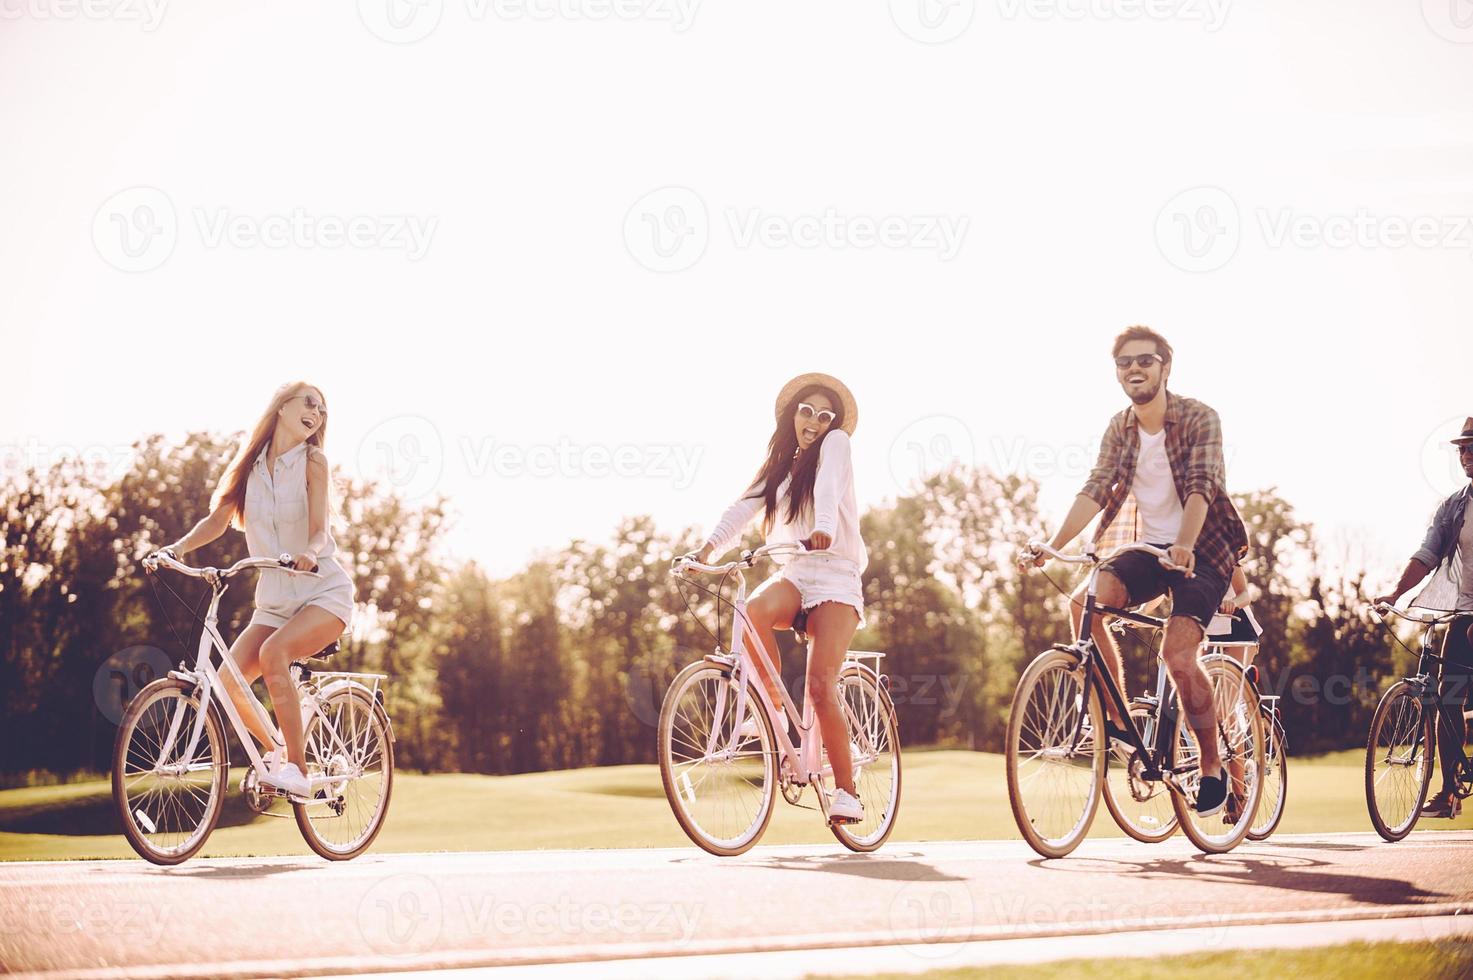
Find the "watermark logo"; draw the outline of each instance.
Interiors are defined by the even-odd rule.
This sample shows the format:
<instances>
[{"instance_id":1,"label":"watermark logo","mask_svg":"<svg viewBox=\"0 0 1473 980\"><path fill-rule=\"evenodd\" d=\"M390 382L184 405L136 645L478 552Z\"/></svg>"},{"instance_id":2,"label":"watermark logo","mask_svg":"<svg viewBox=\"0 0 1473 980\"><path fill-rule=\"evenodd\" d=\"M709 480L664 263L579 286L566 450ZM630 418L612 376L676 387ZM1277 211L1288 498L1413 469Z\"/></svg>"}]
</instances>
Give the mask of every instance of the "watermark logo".
<instances>
[{"instance_id":1,"label":"watermark logo","mask_svg":"<svg viewBox=\"0 0 1473 980\"><path fill-rule=\"evenodd\" d=\"M968 29L975 15L975 0L890 0L889 7L892 20L898 29L913 40L928 44L941 44L956 39Z\"/></svg>"},{"instance_id":2,"label":"watermark logo","mask_svg":"<svg viewBox=\"0 0 1473 980\"><path fill-rule=\"evenodd\" d=\"M1213 186L1199 186L1182 191L1166 203L1158 214L1155 225L1156 243L1162 255L1176 267L1188 272L1210 272L1221 268L1229 262L1237 252L1241 237L1241 220L1236 200L1222 188Z\"/></svg>"},{"instance_id":3,"label":"watermark logo","mask_svg":"<svg viewBox=\"0 0 1473 980\"><path fill-rule=\"evenodd\" d=\"M409 44L422 40L435 30L443 16L444 0L357 0L358 18L370 32L380 39L393 44Z\"/></svg>"},{"instance_id":4,"label":"watermark logo","mask_svg":"<svg viewBox=\"0 0 1473 980\"><path fill-rule=\"evenodd\" d=\"M172 254L178 241L178 221L173 203L165 192L155 187L141 185L122 190L107 199L95 213L92 225L92 239L97 252L107 263L123 272L144 272L159 268Z\"/></svg>"},{"instance_id":5,"label":"watermark logo","mask_svg":"<svg viewBox=\"0 0 1473 980\"><path fill-rule=\"evenodd\" d=\"M115 652L102 663L94 674L93 687L94 701L100 713L115 725L120 723L129 703L148 684L166 675L171 668L170 658L159 648L147 645L137 645Z\"/></svg>"},{"instance_id":6,"label":"watermark logo","mask_svg":"<svg viewBox=\"0 0 1473 980\"><path fill-rule=\"evenodd\" d=\"M1462 432L1465 416L1457 416L1446 419L1433 428L1424 439L1419 451L1419 460L1422 473L1428 485L1441 497L1447 497L1468 484L1469 478L1463 469L1457 446L1450 441Z\"/></svg>"},{"instance_id":7,"label":"watermark logo","mask_svg":"<svg viewBox=\"0 0 1473 980\"><path fill-rule=\"evenodd\" d=\"M710 232L709 217L704 200L688 187L668 186L650 192L639 199L626 214L623 227L625 245L632 257L646 268L656 272L678 272L689 268L701 258L707 247Z\"/></svg>"},{"instance_id":8,"label":"watermark logo","mask_svg":"<svg viewBox=\"0 0 1473 980\"><path fill-rule=\"evenodd\" d=\"M425 876L401 874L382 879L372 886L360 902L356 913L360 937L373 952L386 956L409 956L434 948L443 926L444 912L442 897L435 883Z\"/></svg>"},{"instance_id":9,"label":"watermark logo","mask_svg":"<svg viewBox=\"0 0 1473 980\"><path fill-rule=\"evenodd\" d=\"M1440 37L1453 43L1466 44L1473 43L1473 0L1422 0L1421 6L1423 18L1431 30Z\"/></svg>"},{"instance_id":10,"label":"watermark logo","mask_svg":"<svg viewBox=\"0 0 1473 980\"><path fill-rule=\"evenodd\" d=\"M952 466L974 467L976 463L976 445L970 428L959 418L947 415L931 415L913 421L900 431L892 442L889 452L890 473L898 489L907 492L931 476Z\"/></svg>"},{"instance_id":11,"label":"watermark logo","mask_svg":"<svg viewBox=\"0 0 1473 980\"><path fill-rule=\"evenodd\" d=\"M939 960L954 955L966 946L967 937L977 921L975 902L965 881L918 881L908 883L897 892L889 907L889 925L892 938L910 953L925 959Z\"/></svg>"},{"instance_id":12,"label":"watermark logo","mask_svg":"<svg viewBox=\"0 0 1473 980\"><path fill-rule=\"evenodd\" d=\"M384 420L367 432L359 445L357 460L360 476L381 478L387 482L391 490L410 500L422 499L438 486L444 470L444 446L439 429L432 421L421 416L401 415Z\"/></svg>"}]
</instances>

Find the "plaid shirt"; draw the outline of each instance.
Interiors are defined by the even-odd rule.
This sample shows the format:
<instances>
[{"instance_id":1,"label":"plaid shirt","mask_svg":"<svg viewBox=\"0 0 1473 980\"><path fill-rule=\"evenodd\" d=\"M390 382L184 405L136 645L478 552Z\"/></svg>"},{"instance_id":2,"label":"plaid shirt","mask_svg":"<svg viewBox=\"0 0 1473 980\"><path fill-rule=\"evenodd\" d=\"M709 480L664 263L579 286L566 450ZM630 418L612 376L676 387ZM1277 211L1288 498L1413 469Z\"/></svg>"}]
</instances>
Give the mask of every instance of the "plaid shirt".
<instances>
[{"instance_id":1,"label":"plaid shirt","mask_svg":"<svg viewBox=\"0 0 1473 980\"><path fill-rule=\"evenodd\" d=\"M1233 566L1247 553L1248 541L1244 526L1226 490L1221 427L1217 413L1203 403L1167 392L1165 451L1178 495L1184 506L1190 494L1201 494L1208 502L1208 513L1194 549L1200 562L1230 578ZM1101 551L1139 540L1139 521L1132 489L1140 445L1136 415L1129 407L1112 418L1103 438L1098 459L1080 494L1096 501L1103 510L1094 539Z\"/></svg>"}]
</instances>

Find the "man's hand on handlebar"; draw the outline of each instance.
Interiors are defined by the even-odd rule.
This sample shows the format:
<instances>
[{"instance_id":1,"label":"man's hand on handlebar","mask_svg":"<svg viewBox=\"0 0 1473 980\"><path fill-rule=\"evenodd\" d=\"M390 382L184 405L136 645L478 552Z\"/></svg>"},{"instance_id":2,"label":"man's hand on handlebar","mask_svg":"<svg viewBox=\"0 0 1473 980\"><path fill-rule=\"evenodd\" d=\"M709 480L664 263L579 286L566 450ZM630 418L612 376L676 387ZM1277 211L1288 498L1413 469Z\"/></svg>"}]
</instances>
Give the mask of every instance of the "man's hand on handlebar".
<instances>
[{"instance_id":1,"label":"man's hand on handlebar","mask_svg":"<svg viewBox=\"0 0 1473 980\"><path fill-rule=\"evenodd\" d=\"M1168 550L1169 560L1179 570L1183 571L1188 578L1195 577L1195 552L1191 548L1174 543Z\"/></svg>"}]
</instances>

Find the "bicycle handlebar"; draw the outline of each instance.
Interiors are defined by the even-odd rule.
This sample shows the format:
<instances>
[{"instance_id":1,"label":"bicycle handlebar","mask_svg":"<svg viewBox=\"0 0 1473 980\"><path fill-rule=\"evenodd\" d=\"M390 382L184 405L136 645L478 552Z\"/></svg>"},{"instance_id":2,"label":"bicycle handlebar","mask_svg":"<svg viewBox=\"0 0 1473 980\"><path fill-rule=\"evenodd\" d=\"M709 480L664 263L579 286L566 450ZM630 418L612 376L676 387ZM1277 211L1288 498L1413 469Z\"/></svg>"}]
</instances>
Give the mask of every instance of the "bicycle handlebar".
<instances>
[{"instance_id":1,"label":"bicycle handlebar","mask_svg":"<svg viewBox=\"0 0 1473 980\"><path fill-rule=\"evenodd\" d=\"M1422 614L1412 614L1410 610L1404 611L1389 603L1383 602L1372 603L1371 610L1384 619L1389 614L1407 621L1423 625L1440 625L1450 623L1459 615L1456 611L1441 613L1434 610L1424 610Z\"/></svg>"},{"instance_id":2,"label":"bicycle handlebar","mask_svg":"<svg viewBox=\"0 0 1473 980\"><path fill-rule=\"evenodd\" d=\"M689 570L710 574L723 574L739 567L753 567L757 560L782 554L802 554L822 556L832 554L832 550L816 551L809 550L799 542L782 542L762 546L752 551L743 553L738 559L717 566L699 562L688 556L679 556L672 564L671 573L677 575Z\"/></svg>"},{"instance_id":3,"label":"bicycle handlebar","mask_svg":"<svg viewBox=\"0 0 1473 980\"><path fill-rule=\"evenodd\" d=\"M1115 549L1103 558L1090 548L1078 554L1067 554L1055 549L1039 538L1028 541L1023 555L1031 561L1040 556L1047 556L1066 563L1099 565L1109 561L1118 556L1131 551L1140 551L1156 556L1162 565L1169 570L1186 571L1183 567L1173 563L1167 550L1142 542L1136 542L1123 545Z\"/></svg>"},{"instance_id":4,"label":"bicycle handlebar","mask_svg":"<svg viewBox=\"0 0 1473 980\"><path fill-rule=\"evenodd\" d=\"M161 566L191 577L209 579L225 579L244 571L256 569L273 569L286 571L290 574L321 578L320 572L299 570L292 567L293 556L284 553L277 558L251 557L243 558L228 568L196 567L185 564L168 551L159 550L142 559L142 564L147 571L154 572Z\"/></svg>"}]
</instances>

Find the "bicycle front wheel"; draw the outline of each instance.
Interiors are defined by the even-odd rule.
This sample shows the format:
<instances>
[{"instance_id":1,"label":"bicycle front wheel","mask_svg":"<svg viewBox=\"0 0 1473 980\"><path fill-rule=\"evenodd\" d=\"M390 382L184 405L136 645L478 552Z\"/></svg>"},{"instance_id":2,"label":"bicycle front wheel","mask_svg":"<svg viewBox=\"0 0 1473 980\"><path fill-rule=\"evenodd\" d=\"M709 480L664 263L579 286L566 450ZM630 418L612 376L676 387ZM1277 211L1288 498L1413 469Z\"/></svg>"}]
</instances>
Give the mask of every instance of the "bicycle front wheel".
<instances>
[{"instance_id":1,"label":"bicycle front wheel","mask_svg":"<svg viewBox=\"0 0 1473 980\"><path fill-rule=\"evenodd\" d=\"M1365 768L1365 787L1368 810L1376 832L1390 843L1403 839L1416 825L1431 777L1434 748L1422 699L1409 681L1400 680L1388 689L1373 715L1367 741Z\"/></svg>"},{"instance_id":2,"label":"bicycle front wheel","mask_svg":"<svg viewBox=\"0 0 1473 980\"><path fill-rule=\"evenodd\" d=\"M1146 843L1156 843L1169 839L1178 827L1169 789L1163 780L1147 780L1142 777L1143 765L1134 755L1112 748L1108 754L1104 798L1107 808L1119 827L1131 838ZM1142 704L1131 708L1131 721L1148 748L1155 745L1157 720L1155 711Z\"/></svg>"},{"instance_id":3,"label":"bicycle front wheel","mask_svg":"<svg viewBox=\"0 0 1473 980\"><path fill-rule=\"evenodd\" d=\"M874 673L859 667L850 667L839 678L840 703L850 735L850 748L857 795L864 808L864 819L857 824L830 824L831 830L840 843L852 851L869 852L878 849L890 835L897 817L901 790L901 763L897 721L892 700Z\"/></svg>"},{"instance_id":4,"label":"bicycle front wheel","mask_svg":"<svg viewBox=\"0 0 1473 980\"><path fill-rule=\"evenodd\" d=\"M328 782L313 782L317 799L311 804L293 803L296 822L304 839L315 853L329 860L345 860L358 856L372 844L386 820L393 782L393 748L387 714L368 692L357 689L342 689L321 703L321 714L314 713L307 726L304 738L308 778L326 777Z\"/></svg>"},{"instance_id":5,"label":"bicycle front wheel","mask_svg":"<svg viewBox=\"0 0 1473 980\"><path fill-rule=\"evenodd\" d=\"M735 856L751 848L765 831L773 813L777 790L777 765L772 726L759 700L749 690L743 719L737 717L737 703L741 685L729 670L703 661L689 665L676 676L663 702L659 720L657 752L664 791L679 825L695 844L717 856ZM745 735L741 732L744 719L754 722Z\"/></svg>"},{"instance_id":6,"label":"bicycle front wheel","mask_svg":"<svg viewBox=\"0 0 1473 980\"><path fill-rule=\"evenodd\" d=\"M1212 656L1203 659L1201 665L1211 684L1217 746L1228 785L1229 803L1212 816L1202 816L1196 812L1197 791L1200 784L1200 751L1195 732L1189 726L1186 706L1179 710L1173 768L1183 792L1171 794L1181 828L1190 841L1205 853L1223 853L1236 847L1248 834L1262 793L1264 756L1263 734L1257 694L1249 681L1242 665L1230 657Z\"/></svg>"},{"instance_id":7,"label":"bicycle front wheel","mask_svg":"<svg viewBox=\"0 0 1473 980\"><path fill-rule=\"evenodd\" d=\"M1288 778L1287 769L1287 752L1283 729L1276 717L1264 710L1261 714L1261 724L1265 737L1263 790L1257 813L1247 836L1250 840L1259 841L1267 839L1274 831L1282 819L1286 803Z\"/></svg>"},{"instance_id":8,"label":"bicycle front wheel","mask_svg":"<svg viewBox=\"0 0 1473 980\"><path fill-rule=\"evenodd\" d=\"M1019 830L1032 848L1044 857L1057 858L1069 854L1086 836L1098 806L1105 777L1105 754L1102 711L1096 691L1086 696L1086 673L1073 653L1056 650L1039 655L1022 674L1013 698L1006 739L1006 769L1010 804Z\"/></svg>"},{"instance_id":9,"label":"bicycle front wheel","mask_svg":"<svg viewBox=\"0 0 1473 980\"><path fill-rule=\"evenodd\" d=\"M131 701L120 723L113 752L112 795L125 838L140 856L157 865L178 865L200 851L219 819L228 778L228 761L224 731L217 712L212 707L201 716L201 704L194 685L163 677L147 685ZM199 738L193 741L194 730L202 725Z\"/></svg>"}]
</instances>

